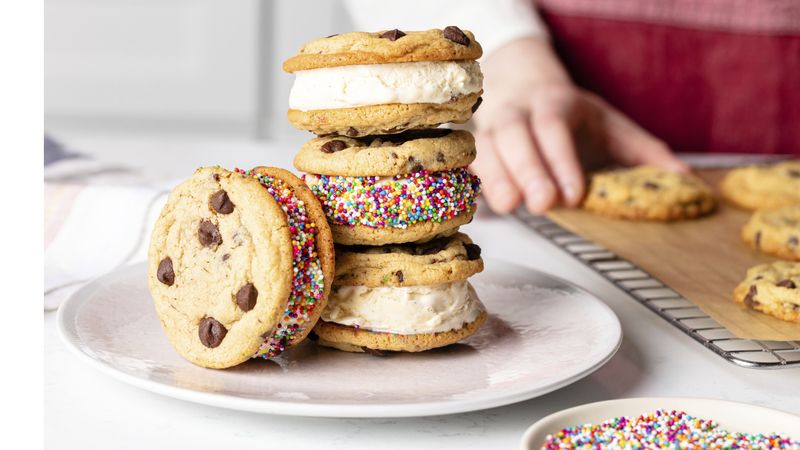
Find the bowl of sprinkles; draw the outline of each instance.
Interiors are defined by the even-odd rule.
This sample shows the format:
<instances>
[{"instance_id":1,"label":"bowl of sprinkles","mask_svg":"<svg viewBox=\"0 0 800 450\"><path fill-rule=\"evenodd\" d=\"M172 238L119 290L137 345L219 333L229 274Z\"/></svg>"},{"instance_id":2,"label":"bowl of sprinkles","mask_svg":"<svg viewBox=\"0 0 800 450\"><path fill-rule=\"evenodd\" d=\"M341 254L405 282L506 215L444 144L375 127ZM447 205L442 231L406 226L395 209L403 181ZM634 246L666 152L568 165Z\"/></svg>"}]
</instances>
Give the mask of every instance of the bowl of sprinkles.
<instances>
[{"instance_id":1,"label":"bowl of sprinkles","mask_svg":"<svg viewBox=\"0 0 800 450\"><path fill-rule=\"evenodd\" d=\"M527 430L521 442L521 449L593 449L791 449L800 450L800 417L786 412L740 403L718 400L686 398L632 398L592 403L557 412L538 421Z\"/></svg>"}]
</instances>

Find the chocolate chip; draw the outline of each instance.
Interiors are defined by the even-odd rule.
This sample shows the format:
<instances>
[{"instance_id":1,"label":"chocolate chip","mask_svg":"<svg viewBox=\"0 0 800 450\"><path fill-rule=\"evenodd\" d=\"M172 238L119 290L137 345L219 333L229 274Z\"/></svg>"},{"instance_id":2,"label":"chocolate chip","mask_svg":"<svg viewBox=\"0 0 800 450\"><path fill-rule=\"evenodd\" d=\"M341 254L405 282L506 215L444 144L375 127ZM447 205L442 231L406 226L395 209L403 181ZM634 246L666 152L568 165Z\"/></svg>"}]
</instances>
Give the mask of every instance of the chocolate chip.
<instances>
[{"instance_id":1,"label":"chocolate chip","mask_svg":"<svg viewBox=\"0 0 800 450\"><path fill-rule=\"evenodd\" d=\"M447 26L443 31L443 36L447 39L458 44L467 46L470 44L470 40L463 31L459 28L455 26Z\"/></svg>"},{"instance_id":2,"label":"chocolate chip","mask_svg":"<svg viewBox=\"0 0 800 450\"><path fill-rule=\"evenodd\" d=\"M649 190L656 191L660 189L660 185L656 183L650 181L646 181L644 184L644 188Z\"/></svg>"},{"instance_id":3,"label":"chocolate chip","mask_svg":"<svg viewBox=\"0 0 800 450\"><path fill-rule=\"evenodd\" d=\"M762 237L761 231L757 231L754 236L754 244L756 248L756 249L760 249L761 235Z\"/></svg>"},{"instance_id":4,"label":"chocolate chip","mask_svg":"<svg viewBox=\"0 0 800 450\"><path fill-rule=\"evenodd\" d=\"M392 152L391 155L392 158L397 159L398 157L398 155L394 152Z\"/></svg>"},{"instance_id":5,"label":"chocolate chip","mask_svg":"<svg viewBox=\"0 0 800 450\"><path fill-rule=\"evenodd\" d=\"M404 281L404 275L402 271L396 271L394 275L397 277L399 283L403 283Z\"/></svg>"},{"instance_id":6,"label":"chocolate chip","mask_svg":"<svg viewBox=\"0 0 800 450\"><path fill-rule=\"evenodd\" d=\"M206 317L200 322L198 330L199 339L203 345L209 348L214 348L220 345L227 333L227 329L217 320L211 317Z\"/></svg>"},{"instance_id":7,"label":"chocolate chip","mask_svg":"<svg viewBox=\"0 0 800 450\"><path fill-rule=\"evenodd\" d=\"M312 331L308 333L307 338L312 341L315 342L319 340L319 336L313 331Z\"/></svg>"},{"instance_id":8,"label":"chocolate chip","mask_svg":"<svg viewBox=\"0 0 800 450\"><path fill-rule=\"evenodd\" d=\"M435 254L441 251L446 247L447 241L444 239L436 239L418 247L416 247L420 249L418 254L423 255L430 255Z\"/></svg>"},{"instance_id":9,"label":"chocolate chip","mask_svg":"<svg viewBox=\"0 0 800 450\"><path fill-rule=\"evenodd\" d=\"M222 239L218 229L210 220L205 220L200 223L198 230L198 237L202 245L208 247L214 245L218 245L222 243Z\"/></svg>"},{"instance_id":10,"label":"chocolate chip","mask_svg":"<svg viewBox=\"0 0 800 450\"><path fill-rule=\"evenodd\" d=\"M776 286L783 287L791 289L796 289L796 285L792 280L788 279L784 279L776 283Z\"/></svg>"},{"instance_id":11,"label":"chocolate chip","mask_svg":"<svg viewBox=\"0 0 800 450\"><path fill-rule=\"evenodd\" d=\"M339 35L337 34L334 34L326 36L326 38L331 38Z\"/></svg>"},{"instance_id":12,"label":"chocolate chip","mask_svg":"<svg viewBox=\"0 0 800 450\"><path fill-rule=\"evenodd\" d=\"M788 246L792 247L793 248L797 246L799 242L798 237L793 235L789 237L787 241Z\"/></svg>"},{"instance_id":13,"label":"chocolate chip","mask_svg":"<svg viewBox=\"0 0 800 450\"><path fill-rule=\"evenodd\" d=\"M363 352L368 354L372 356L376 356L381 357L386 356L386 353L382 351L376 349L372 349L368 347L364 346L361 347L361 348Z\"/></svg>"},{"instance_id":14,"label":"chocolate chip","mask_svg":"<svg viewBox=\"0 0 800 450\"><path fill-rule=\"evenodd\" d=\"M406 35L405 33L397 29L392 29L394 30L390 30L383 33L378 37L382 38L387 39L391 41L395 41L400 38L401 38Z\"/></svg>"},{"instance_id":15,"label":"chocolate chip","mask_svg":"<svg viewBox=\"0 0 800 450\"><path fill-rule=\"evenodd\" d=\"M800 178L800 170L792 169L790 169L786 172L788 173L789 177L794 178Z\"/></svg>"},{"instance_id":16,"label":"chocolate chip","mask_svg":"<svg viewBox=\"0 0 800 450\"><path fill-rule=\"evenodd\" d=\"M408 159L408 164L410 167L410 172L413 172L411 173L422 171L425 167L411 155Z\"/></svg>"},{"instance_id":17,"label":"chocolate chip","mask_svg":"<svg viewBox=\"0 0 800 450\"><path fill-rule=\"evenodd\" d=\"M436 161L441 163L445 163L445 158L443 153L442 152L438 152L436 156Z\"/></svg>"},{"instance_id":18,"label":"chocolate chip","mask_svg":"<svg viewBox=\"0 0 800 450\"><path fill-rule=\"evenodd\" d=\"M239 290L236 294L236 302L240 309L244 311L248 311L252 310L255 306L257 301L258 291L252 283L247 283L239 289Z\"/></svg>"},{"instance_id":19,"label":"chocolate chip","mask_svg":"<svg viewBox=\"0 0 800 450\"><path fill-rule=\"evenodd\" d=\"M359 135L359 132L354 127L350 127L346 132L346 135L349 136L354 137Z\"/></svg>"},{"instance_id":20,"label":"chocolate chip","mask_svg":"<svg viewBox=\"0 0 800 450\"><path fill-rule=\"evenodd\" d=\"M599 189L596 194L597 196L601 198L605 198L607 195L607 191L604 189Z\"/></svg>"},{"instance_id":21,"label":"chocolate chip","mask_svg":"<svg viewBox=\"0 0 800 450\"><path fill-rule=\"evenodd\" d=\"M757 289L755 285L752 285L749 290L743 301L744 304L749 307L753 307L754 305L758 305L758 303L755 299L755 297L757 293Z\"/></svg>"},{"instance_id":22,"label":"chocolate chip","mask_svg":"<svg viewBox=\"0 0 800 450\"><path fill-rule=\"evenodd\" d=\"M213 177L214 180L218 182L220 179L220 178L219 174L215 173L214 173L212 177Z\"/></svg>"},{"instance_id":23,"label":"chocolate chip","mask_svg":"<svg viewBox=\"0 0 800 450\"><path fill-rule=\"evenodd\" d=\"M332 140L327 142L320 147L320 151L324 153L334 153L345 149L349 146L344 141L338 140Z\"/></svg>"},{"instance_id":24,"label":"chocolate chip","mask_svg":"<svg viewBox=\"0 0 800 450\"><path fill-rule=\"evenodd\" d=\"M223 261L227 261L230 257L230 255L231 254L227 253L223 255L222 259Z\"/></svg>"},{"instance_id":25,"label":"chocolate chip","mask_svg":"<svg viewBox=\"0 0 800 450\"><path fill-rule=\"evenodd\" d=\"M212 209L218 213L223 214L230 214L234 209L234 205L228 196L226 190L219 190L211 196L210 201L210 205Z\"/></svg>"},{"instance_id":26,"label":"chocolate chip","mask_svg":"<svg viewBox=\"0 0 800 450\"><path fill-rule=\"evenodd\" d=\"M481 249L478 245L470 243L463 243L467 256L468 260L476 260L480 258L481 254Z\"/></svg>"},{"instance_id":27,"label":"chocolate chip","mask_svg":"<svg viewBox=\"0 0 800 450\"><path fill-rule=\"evenodd\" d=\"M174 278L175 276L171 259L170 257L166 257L160 261L157 271L157 279L162 283L168 286L172 286L174 282Z\"/></svg>"},{"instance_id":28,"label":"chocolate chip","mask_svg":"<svg viewBox=\"0 0 800 450\"><path fill-rule=\"evenodd\" d=\"M472 113L475 113L478 109L480 105L481 105L483 101L482 97L478 97L477 101L476 102L472 107L471 109Z\"/></svg>"}]
</instances>

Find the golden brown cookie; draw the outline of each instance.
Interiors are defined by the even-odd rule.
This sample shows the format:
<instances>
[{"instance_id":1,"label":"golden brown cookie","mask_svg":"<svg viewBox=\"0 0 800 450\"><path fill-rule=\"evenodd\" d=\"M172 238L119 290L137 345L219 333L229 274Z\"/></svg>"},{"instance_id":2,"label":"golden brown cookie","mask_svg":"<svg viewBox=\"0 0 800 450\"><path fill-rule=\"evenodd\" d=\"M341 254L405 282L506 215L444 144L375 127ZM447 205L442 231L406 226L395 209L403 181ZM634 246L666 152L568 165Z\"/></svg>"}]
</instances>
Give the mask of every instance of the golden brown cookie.
<instances>
[{"instance_id":1,"label":"golden brown cookie","mask_svg":"<svg viewBox=\"0 0 800 450\"><path fill-rule=\"evenodd\" d=\"M710 188L700 179L692 175L670 172L660 168L648 166L640 166L633 168L595 173L591 177L587 194L583 204L584 208L595 213L612 217L633 220L648 220L669 221L695 218L709 213L714 210L716 202Z\"/></svg>"},{"instance_id":2,"label":"golden brown cookie","mask_svg":"<svg viewBox=\"0 0 800 450\"><path fill-rule=\"evenodd\" d=\"M482 56L482 49L471 32L461 30L456 27L448 27L444 29L435 29L424 31L406 31L394 30L375 32L351 32L313 40L304 45L297 54L283 63L283 70L290 73L302 70L349 65L426 61L475 60Z\"/></svg>"},{"instance_id":3,"label":"golden brown cookie","mask_svg":"<svg viewBox=\"0 0 800 450\"><path fill-rule=\"evenodd\" d=\"M320 320L314 330L319 339L318 344L343 351L381 355L384 351L413 352L419 352L454 344L474 334L484 323L486 319L486 312L482 311L475 320L466 324L461 328L445 332L405 335L377 332L346 326L331 322Z\"/></svg>"},{"instance_id":4,"label":"golden brown cookie","mask_svg":"<svg viewBox=\"0 0 800 450\"><path fill-rule=\"evenodd\" d=\"M178 353L193 363L210 368L230 367L256 356L271 357L300 341L317 320L325 303L325 297L332 283L332 242L320 209L307 208L295 195L295 188L306 199L312 199L298 178L276 171L270 176L257 178L248 174L231 172L220 168L203 168L173 190L157 221L150 241L148 281L158 316L169 340ZM292 241L301 243L294 253Z\"/></svg>"},{"instance_id":5,"label":"golden brown cookie","mask_svg":"<svg viewBox=\"0 0 800 450\"><path fill-rule=\"evenodd\" d=\"M776 208L800 203L800 160L793 160L765 166L751 166L734 169L727 173L720 185L721 192L726 200L741 208L751 210Z\"/></svg>"},{"instance_id":6,"label":"golden brown cookie","mask_svg":"<svg viewBox=\"0 0 800 450\"><path fill-rule=\"evenodd\" d=\"M294 166L305 173L333 175L349 177L366 176L390 176L408 174L425 169L432 173L467 166L475 160L476 152L474 137L468 131L441 129L414 130L392 135L369 136L361 138L352 138L340 136L317 137L304 144L294 159Z\"/></svg>"},{"instance_id":7,"label":"golden brown cookie","mask_svg":"<svg viewBox=\"0 0 800 450\"><path fill-rule=\"evenodd\" d=\"M290 123L298 129L310 131L318 135L335 134L354 137L382 134L393 134L408 130L426 128L435 128L444 123L463 123L469 120L480 102L481 91L461 96L444 103L400 103L382 104L333 109L321 109L304 111L296 109L290 109L287 116Z\"/></svg>"},{"instance_id":8,"label":"golden brown cookie","mask_svg":"<svg viewBox=\"0 0 800 450\"><path fill-rule=\"evenodd\" d=\"M779 261L774 263L755 266L748 270L744 281L734 289L734 301L748 307L787 321L800 322L800 263L796 262Z\"/></svg>"},{"instance_id":9,"label":"golden brown cookie","mask_svg":"<svg viewBox=\"0 0 800 450\"><path fill-rule=\"evenodd\" d=\"M480 247L472 242L468 236L462 233L457 233L451 236L436 239L423 244L404 244L380 246L336 246L337 262L334 283L338 285L361 285L369 287L426 285L463 280L483 270L483 264Z\"/></svg>"},{"instance_id":10,"label":"golden brown cookie","mask_svg":"<svg viewBox=\"0 0 800 450\"><path fill-rule=\"evenodd\" d=\"M764 253L791 260L800 260L800 202L798 204L775 209L757 210L743 227L741 231L741 237L749 246Z\"/></svg>"}]
</instances>

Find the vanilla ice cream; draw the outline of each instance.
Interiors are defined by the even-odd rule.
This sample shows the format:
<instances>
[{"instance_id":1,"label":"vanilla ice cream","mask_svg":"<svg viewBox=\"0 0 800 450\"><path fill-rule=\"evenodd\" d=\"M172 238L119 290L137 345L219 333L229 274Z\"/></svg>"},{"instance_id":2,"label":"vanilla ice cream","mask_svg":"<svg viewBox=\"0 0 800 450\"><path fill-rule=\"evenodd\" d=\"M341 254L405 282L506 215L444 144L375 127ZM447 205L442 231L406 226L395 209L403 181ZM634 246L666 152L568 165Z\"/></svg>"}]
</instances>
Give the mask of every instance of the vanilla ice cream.
<instances>
[{"instance_id":1,"label":"vanilla ice cream","mask_svg":"<svg viewBox=\"0 0 800 450\"><path fill-rule=\"evenodd\" d=\"M323 320L349 326L355 326L373 331L401 334L414 334L444 332L462 328L465 324L477 319L483 308L472 286L466 281L431 285L402 287L383 287L373 288L362 286L341 286L335 287L321 316Z\"/></svg>"},{"instance_id":2,"label":"vanilla ice cream","mask_svg":"<svg viewBox=\"0 0 800 450\"><path fill-rule=\"evenodd\" d=\"M289 96L289 108L303 111L329 109L347 108L370 105L398 103L431 103L442 104L461 96L478 92L482 89L483 78L478 61L432 61L329 67L295 72L296 77Z\"/></svg>"}]
</instances>

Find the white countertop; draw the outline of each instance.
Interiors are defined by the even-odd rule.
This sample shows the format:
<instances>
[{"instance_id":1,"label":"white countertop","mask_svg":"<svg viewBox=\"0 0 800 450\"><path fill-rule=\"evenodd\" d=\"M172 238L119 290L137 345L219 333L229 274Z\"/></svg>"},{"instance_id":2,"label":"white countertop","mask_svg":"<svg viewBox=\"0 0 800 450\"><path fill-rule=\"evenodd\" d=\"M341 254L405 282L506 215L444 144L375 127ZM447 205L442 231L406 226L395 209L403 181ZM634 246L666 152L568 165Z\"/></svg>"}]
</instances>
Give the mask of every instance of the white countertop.
<instances>
[{"instance_id":1,"label":"white countertop","mask_svg":"<svg viewBox=\"0 0 800 450\"><path fill-rule=\"evenodd\" d=\"M497 217L483 210L465 230L482 247L484 256L499 258L529 266L572 281L598 296L612 308L622 323L624 338L620 350L604 367L579 382L542 397L509 406L465 414L407 419L324 419L272 416L226 410L175 400L131 387L96 371L67 351L57 336L55 312L45 313L45 445L49 448L197 448L330 448L334 449L389 448L516 448L525 429L539 418L564 408L595 401L628 397L657 396L703 397L738 401L800 413L800 369L758 370L741 368L723 360L557 248L510 217ZM189 175L198 165L249 166L260 164L290 166L291 157L305 136L299 133L295 140L276 143L214 139L56 135L67 147L92 153L102 160L137 169L146 179L164 183Z\"/></svg>"}]
</instances>

